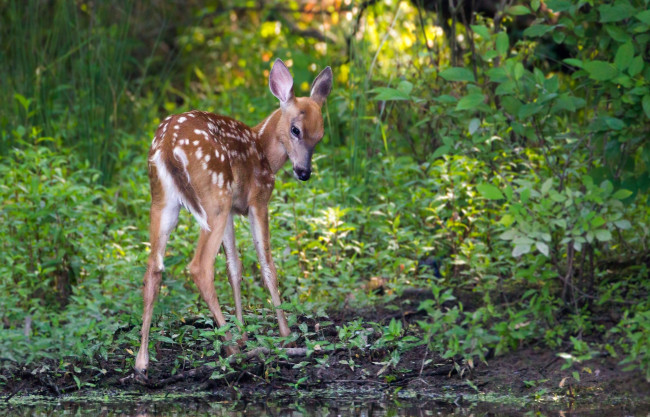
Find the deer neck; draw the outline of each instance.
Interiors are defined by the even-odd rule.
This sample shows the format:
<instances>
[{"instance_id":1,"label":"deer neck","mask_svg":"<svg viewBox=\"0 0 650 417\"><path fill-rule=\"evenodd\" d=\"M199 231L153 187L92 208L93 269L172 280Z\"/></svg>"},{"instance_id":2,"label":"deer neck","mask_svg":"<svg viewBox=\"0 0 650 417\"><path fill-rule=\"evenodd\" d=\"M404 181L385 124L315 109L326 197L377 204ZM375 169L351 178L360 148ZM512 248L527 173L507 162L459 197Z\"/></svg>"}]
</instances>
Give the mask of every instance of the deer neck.
<instances>
[{"instance_id":1,"label":"deer neck","mask_svg":"<svg viewBox=\"0 0 650 417\"><path fill-rule=\"evenodd\" d=\"M277 130L277 126L281 118L282 113L280 109L278 109L251 130L255 131L258 135L258 142L261 146L265 155L268 160L274 174L284 165L288 158L286 150L279 139Z\"/></svg>"}]
</instances>

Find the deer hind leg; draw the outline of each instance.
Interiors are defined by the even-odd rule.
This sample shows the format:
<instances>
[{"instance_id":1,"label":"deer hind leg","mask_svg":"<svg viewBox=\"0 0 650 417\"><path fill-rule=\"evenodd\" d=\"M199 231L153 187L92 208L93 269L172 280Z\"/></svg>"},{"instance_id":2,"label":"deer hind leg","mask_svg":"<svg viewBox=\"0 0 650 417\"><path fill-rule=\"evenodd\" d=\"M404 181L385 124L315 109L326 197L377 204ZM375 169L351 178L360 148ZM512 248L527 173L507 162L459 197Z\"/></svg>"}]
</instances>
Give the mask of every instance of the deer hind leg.
<instances>
[{"instance_id":1,"label":"deer hind leg","mask_svg":"<svg viewBox=\"0 0 650 417\"><path fill-rule=\"evenodd\" d=\"M190 273L202 297L208 306L219 327L225 326L226 322L218 300L214 285L214 262L223 238L227 223L229 214L227 210L223 210L216 216L212 216L208 220L211 230L209 231L202 229L201 232L195 255L189 266ZM233 346L226 346L226 350L229 355L238 352L237 348ZM225 340L231 340L231 335L228 331L225 336Z\"/></svg>"},{"instance_id":2,"label":"deer hind leg","mask_svg":"<svg viewBox=\"0 0 650 417\"><path fill-rule=\"evenodd\" d=\"M229 281L233 291L233 296L235 305L236 317L240 324L243 325L243 317L241 296L242 264L236 247L234 225L232 213L230 214L227 221L222 244L226 256ZM246 334L242 330L242 337L240 345L247 340Z\"/></svg>"},{"instance_id":3,"label":"deer hind leg","mask_svg":"<svg viewBox=\"0 0 650 417\"><path fill-rule=\"evenodd\" d=\"M150 242L151 248L146 271L144 275L143 300L143 318L141 334L141 345L136 360L135 367L136 375L141 378L146 378L146 373L149 362L148 345L150 328L154 303L159 291L162 278L162 273L164 269L163 259L166 245L170 234L177 223L180 206L177 202L168 202L162 207L152 203L150 214Z\"/></svg>"},{"instance_id":4,"label":"deer hind leg","mask_svg":"<svg viewBox=\"0 0 650 417\"><path fill-rule=\"evenodd\" d=\"M270 240L268 217L268 208L265 206L250 207L249 214L252 234L259 261L264 283L270 293L273 304L275 308L281 336L286 337L290 335L290 331L284 311L279 307L282 303L279 293L276 269L271 255Z\"/></svg>"}]
</instances>

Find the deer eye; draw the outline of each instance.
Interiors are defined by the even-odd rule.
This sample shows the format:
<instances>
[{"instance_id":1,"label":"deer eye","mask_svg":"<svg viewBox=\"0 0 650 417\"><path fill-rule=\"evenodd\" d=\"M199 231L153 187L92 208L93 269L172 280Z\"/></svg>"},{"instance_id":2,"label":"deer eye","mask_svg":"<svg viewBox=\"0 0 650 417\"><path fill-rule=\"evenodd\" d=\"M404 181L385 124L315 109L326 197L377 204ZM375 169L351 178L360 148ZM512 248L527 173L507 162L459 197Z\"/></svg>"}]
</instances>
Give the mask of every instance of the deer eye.
<instances>
[{"instance_id":1,"label":"deer eye","mask_svg":"<svg viewBox=\"0 0 650 417\"><path fill-rule=\"evenodd\" d=\"M300 129L295 126L291 126L291 131L292 135L299 139L300 136Z\"/></svg>"}]
</instances>

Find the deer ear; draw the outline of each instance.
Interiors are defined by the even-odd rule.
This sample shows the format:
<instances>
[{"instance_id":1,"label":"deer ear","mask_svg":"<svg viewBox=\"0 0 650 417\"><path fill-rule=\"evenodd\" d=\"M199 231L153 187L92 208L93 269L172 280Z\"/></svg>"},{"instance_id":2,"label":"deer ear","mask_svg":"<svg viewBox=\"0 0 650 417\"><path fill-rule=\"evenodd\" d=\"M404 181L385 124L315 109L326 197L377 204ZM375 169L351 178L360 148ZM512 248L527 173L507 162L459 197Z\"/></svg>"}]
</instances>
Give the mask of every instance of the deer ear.
<instances>
[{"instance_id":1,"label":"deer ear","mask_svg":"<svg viewBox=\"0 0 650 417\"><path fill-rule=\"evenodd\" d=\"M333 74L331 68L328 66L316 77L312 84L311 92L310 97L320 105L318 106L322 106L331 91L333 79Z\"/></svg>"},{"instance_id":2,"label":"deer ear","mask_svg":"<svg viewBox=\"0 0 650 417\"><path fill-rule=\"evenodd\" d=\"M269 80L269 87L274 96L279 99L282 106L294 99L293 84L293 79L288 69L280 59L276 59L270 73Z\"/></svg>"}]
</instances>

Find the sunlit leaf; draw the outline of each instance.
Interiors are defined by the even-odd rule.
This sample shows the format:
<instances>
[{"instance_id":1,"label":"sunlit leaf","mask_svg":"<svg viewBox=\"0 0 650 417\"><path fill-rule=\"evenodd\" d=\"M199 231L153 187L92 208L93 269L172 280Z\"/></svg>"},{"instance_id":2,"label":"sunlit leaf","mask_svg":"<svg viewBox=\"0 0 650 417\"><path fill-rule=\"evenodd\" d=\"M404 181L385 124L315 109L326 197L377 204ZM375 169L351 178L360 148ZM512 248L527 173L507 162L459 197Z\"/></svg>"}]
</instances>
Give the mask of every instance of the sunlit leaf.
<instances>
[{"instance_id":1,"label":"sunlit leaf","mask_svg":"<svg viewBox=\"0 0 650 417\"><path fill-rule=\"evenodd\" d=\"M506 55L508 51L509 47L509 41L508 34L504 31L502 31L497 34L496 39L496 49L500 55Z\"/></svg>"},{"instance_id":2,"label":"sunlit leaf","mask_svg":"<svg viewBox=\"0 0 650 417\"><path fill-rule=\"evenodd\" d=\"M462 67L451 67L453 68L448 68L440 72L439 75L443 78L448 81L462 81L475 82L474 74L469 69Z\"/></svg>"},{"instance_id":3,"label":"sunlit leaf","mask_svg":"<svg viewBox=\"0 0 650 417\"><path fill-rule=\"evenodd\" d=\"M456 106L456 110L461 110L474 109L478 106L483 103L485 98L483 94L478 93L474 93L463 97L460 99Z\"/></svg>"},{"instance_id":4,"label":"sunlit leaf","mask_svg":"<svg viewBox=\"0 0 650 417\"><path fill-rule=\"evenodd\" d=\"M631 196L633 193L632 191L625 189L618 189L612 196L613 199L622 200L627 198Z\"/></svg>"},{"instance_id":5,"label":"sunlit leaf","mask_svg":"<svg viewBox=\"0 0 650 417\"><path fill-rule=\"evenodd\" d=\"M610 241L612 238L611 232L609 230L605 229L599 229L594 232L594 237L595 235L596 239L602 242Z\"/></svg>"},{"instance_id":6,"label":"sunlit leaf","mask_svg":"<svg viewBox=\"0 0 650 417\"><path fill-rule=\"evenodd\" d=\"M525 244L520 244L515 246L512 252L512 256L517 257L529 253L531 249L531 245Z\"/></svg>"},{"instance_id":7,"label":"sunlit leaf","mask_svg":"<svg viewBox=\"0 0 650 417\"><path fill-rule=\"evenodd\" d=\"M410 100L411 97L406 93L397 89L392 88L388 87L378 87L369 91L372 93L377 93L377 95L373 98L374 100L385 101L406 100Z\"/></svg>"},{"instance_id":8,"label":"sunlit leaf","mask_svg":"<svg viewBox=\"0 0 650 417\"><path fill-rule=\"evenodd\" d=\"M482 183L475 186L479 192L483 197L491 200L495 200L504 199L504 196L500 190L495 186L491 184L487 183Z\"/></svg>"},{"instance_id":9,"label":"sunlit leaf","mask_svg":"<svg viewBox=\"0 0 650 417\"><path fill-rule=\"evenodd\" d=\"M522 5L515 5L510 7L506 10L507 15L508 14L518 16L518 15L522 15L531 14L531 10L527 7Z\"/></svg>"},{"instance_id":10,"label":"sunlit leaf","mask_svg":"<svg viewBox=\"0 0 650 417\"><path fill-rule=\"evenodd\" d=\"M485 39L489 39L490 38L490 34L489 30L486 26L480 25L472 25L470 26L473 31L480 36Z\"/></svg>"}]
</instances>

